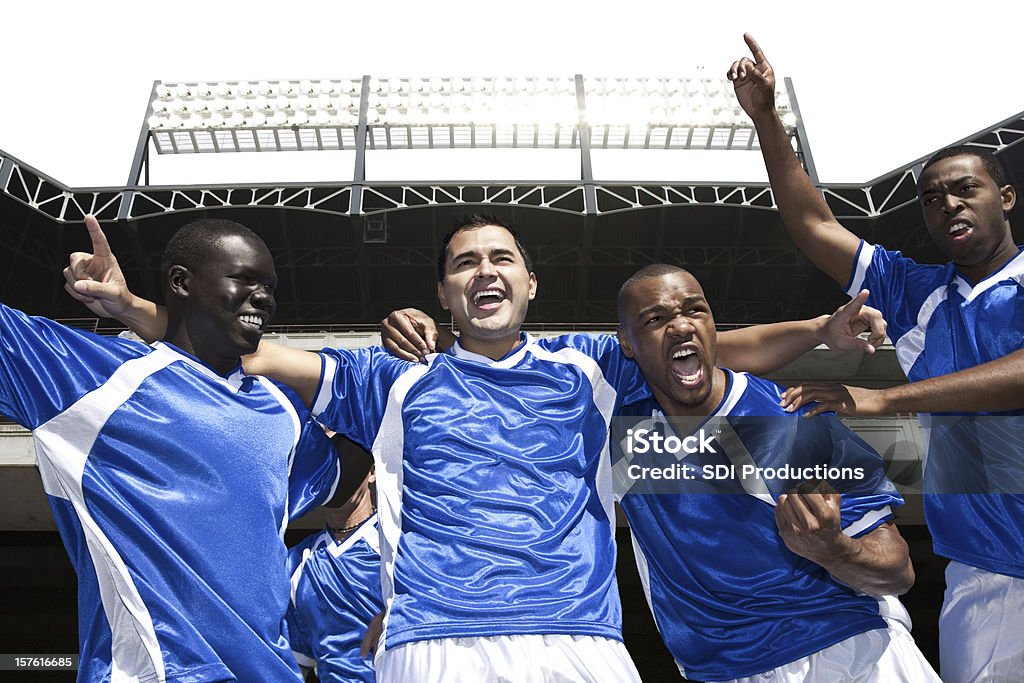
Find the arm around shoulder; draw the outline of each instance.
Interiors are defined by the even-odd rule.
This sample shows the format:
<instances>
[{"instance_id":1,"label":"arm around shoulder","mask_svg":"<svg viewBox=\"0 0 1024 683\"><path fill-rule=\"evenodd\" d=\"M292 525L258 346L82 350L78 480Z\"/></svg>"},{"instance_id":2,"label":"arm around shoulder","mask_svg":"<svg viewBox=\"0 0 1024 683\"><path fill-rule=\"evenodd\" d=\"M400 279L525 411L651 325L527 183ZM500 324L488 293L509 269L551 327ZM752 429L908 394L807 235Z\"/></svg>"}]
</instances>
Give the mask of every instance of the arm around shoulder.
<instances>
[{"instance_id":1,"label":"arm around shoulder","mask_svg":"<svg viewBox=\"0 0 1024 683\"><path fill-rule=\"evenodd\" d=\"M243 368L247 374L267 376L288 386L297 393L305 404L311 407L320 385L322 362L318 354L262 340L256 352L242 358Z\"/></svg>"}]
</instances>

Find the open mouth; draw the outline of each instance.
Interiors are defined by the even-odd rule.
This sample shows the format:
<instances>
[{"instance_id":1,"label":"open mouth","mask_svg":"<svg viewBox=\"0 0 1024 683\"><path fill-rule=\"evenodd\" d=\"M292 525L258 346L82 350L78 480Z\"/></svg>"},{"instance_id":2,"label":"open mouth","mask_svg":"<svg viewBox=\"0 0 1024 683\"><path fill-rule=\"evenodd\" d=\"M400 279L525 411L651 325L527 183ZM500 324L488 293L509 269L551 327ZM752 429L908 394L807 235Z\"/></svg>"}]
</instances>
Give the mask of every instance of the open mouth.
<instances>
[{"instance_id":1,"label":"open mouth","mask_svg":"<svg viewBox=\"0 0 1024 683\"><path fill-rule=\"evenodd\" d=\"M953 242L960 242L965 240L969 237L973 230L973 227L968 223L960 221L950 225L948 233Z\"/></svg>"},{"instance_id":2,"label":"open mouth","mask_svg":"<svg viewBox=\"0 0 1024 683\"><path fill-rule=\"evenodd\" d=\"M687 388L693 388L699 386L704 380L704 370L699 356L693 348L684 348L676 351L672 354L671 369L673 374L679 382Z\"/></svg>"},{"instance_id":3,"label":"open mouth","mask_svg":"<svg viewBox=\"0 0 1024 683\"><path fill-rule=\"evenodd\" d=\"M472 295L472 301L475 306L483 310L491 310L497 308L506 298L505 293L499 289L493 288L478 291Z\"/></svg>"},{"instance_id":4,"label":"open mouth","mask_svg":"<svg viewBox=\"0 0 1024 683\"><path fill-rule=\"evenodd\" d=\"M264 323L263 318L257 315L249 314L239 316L239 319L246 328L258 331L262 331Z\"/></svg>"}]
</instances>

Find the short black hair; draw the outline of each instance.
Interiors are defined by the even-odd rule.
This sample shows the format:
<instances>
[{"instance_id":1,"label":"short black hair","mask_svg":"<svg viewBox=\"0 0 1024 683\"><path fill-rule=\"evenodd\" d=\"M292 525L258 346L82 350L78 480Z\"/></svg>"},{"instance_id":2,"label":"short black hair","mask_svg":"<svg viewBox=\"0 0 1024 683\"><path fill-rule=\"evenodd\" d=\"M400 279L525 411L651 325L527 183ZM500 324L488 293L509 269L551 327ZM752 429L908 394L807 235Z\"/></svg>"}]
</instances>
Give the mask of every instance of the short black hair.
<instances>
[{"instance_id":1,"label":"short black hair","mask_svg":"<svg viewBox=\"0 0 1024 683\"><path fill-rule=\"evenodd\" d=\"M982 163L986 171L998 187L1002 187L1008 184L1006 171L999 160L993 153L986 149L970 145L956 145L941 150L934 155L924 164L921 174L936 162L953 157L966 155L978 158Z\"/></svg>"},{"instance_id":2,"label":"short black hair","mask_svg":"<svg viewBox=\"0 0 1024 683\"><path fill-rule=\"evenodd\" d=\"M523 260L528 273L533 271L532 259L522 243L518 233L506 222L491 213L474 213L462 217L455 222L453 228L445 236L442 241L437 258L437 274L439 282L443 281L446 274L447 249L451 241L462 231L480 228L491 225L503 228L510 233Z\"/></svg>"},{"instance_id":3,"label":"short black hair","mask_svg":"<svg viewBox=\"0 0 1024 683\"><path fill-rule=\"evenodd\" d=\"M677 273L687 274L693 277L691 273L682 267L670 264L660 263L655 263L643 267L637 271L624 282L618 291L616 303L617 313L620 325L625 324L624 315L625 299L630 289L638 282L647 279Z\"/></svg>"},{"instance_id":4,"label":"short black hair","mask_svg":"<svg viewBox=\"0 0 1024 683\"><path fill-rule=\"evenodd\" d=\"M175 265L180 265L194 272L205 264L209 256L217 250L219 242L224 238L237 235L264 244L262 239L246 226L230 220L204 218L187 224L181 228L172 236L163 253L160 270L163 283L166 285L170 268Z\"/></svg>"}]
</instances>

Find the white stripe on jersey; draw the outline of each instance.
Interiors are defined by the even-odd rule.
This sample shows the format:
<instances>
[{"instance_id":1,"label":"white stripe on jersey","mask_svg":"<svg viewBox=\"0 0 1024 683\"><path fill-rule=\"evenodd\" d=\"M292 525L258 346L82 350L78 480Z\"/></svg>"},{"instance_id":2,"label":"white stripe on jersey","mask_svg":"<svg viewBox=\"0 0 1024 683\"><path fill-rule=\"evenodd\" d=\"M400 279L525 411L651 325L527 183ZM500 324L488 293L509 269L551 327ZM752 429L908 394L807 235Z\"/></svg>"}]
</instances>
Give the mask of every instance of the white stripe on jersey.
<instances>
[{"instance_id":1,"label":"white stripe on jersey","mask_svg":"<svg viewBox=\"0 0 1024 683\"><path fill-rule=\"evenodd\" d=\"M849 296L854 297L862 290L867 270L871 263L874 250L874 246L862 241L854 266L854 270L847 293Z\"/></svg>"},{"instance_id":2,"label":"white stripe on jersey","mask_svg":"<svg viewBox=\"0 0 1024 683\"><path fill-rule=\"evenodd\" d=\"M651 615L659 634L664 632L661 625L658 622L658 618L654 606L650 586L650 573L647 557L642 550L637 542L636 535L631 532L630 537L638 572L642 587ZM685 679L686 675L684 667L679 662L675 662L681 674Z\"/></svg>"},{"instance_id":3,"label":"white stripe on jersey","mask_svg":"<svg viewBox=\"0 0 1024 683\"><path fill-rule=\"evenodd\" d=\"M381 591L385 607L385 614L389 616L394 596L394 582L393 575L402 522L401 515L403 482L404 436L405 431L402 411L406 395L413 385L427 373L438 355L432 353L425 364L411 366L394 383L389 392L387 405L371 450L376 464L376 483L378 494L378 519L380 523ZM386 615L380 640L380 650L383 651L389 622ZM321 386L321 393L329 397L334 393L329 386ZM329 368L324 377L334 378L335 368Z\"/></svg>"},{"instance_id":4,"label":"white stripe on jersey","mask_svg":"<svg viewBox=\"0 0 1024 683\"><path fill-rule=\"evenodd\" d=\"M325 529L319 534L314 542L308 547L303 549L302 556L290 578L290 598L293 605L295 604L296 593L298 584L302 574L303 567L307 560L311 557L312 553L320 547L330 544L334 540L332 534Z\"/></svg>"},{"instance_id":5,"label":"white stripe on jersey","mask_svg":"<svg viewBox=\"0 0 1024 683\"><path fill-rule=\"evenodd\" d=\"M614 495L609 444L610 426L617 397L617 392L605 379L600 367L596 361L575 349L565 348L552 352L536 345L529 336L525 345L536 358L550 362L576 366L582 370L591 383L594 404L601 413L606 429L595 478L596 489L607 518L613 529L615 524Z\"/></svg>"},{"instance_id":6,"label":"white stripe on jersey","mask_svg":"<svg viewBox=\"0 0 1024 683\"><path fill-rule=\"evenodd\" d=\"M972 287L963 277L958 274L956 282L959 292L964 298L966 303L970 303L976 298L997 284L1009 280L1013 280L1024 287L1024 252L1022 252L1013 259L988 277Z\"/></svg>"},{"instance_id":7,"label":"white stripe on jersey","mask_svg":"<svg viewBox=\"0 0 1024 683\"><path fill-rule=\"evenodd\" d=\"M884 508L869 511L860 518L852 523L847 527L843 529L843 533L849 537L853 537L865 530L876 524L882 519L893 516L890 506L885 506Z\"/></svg>"},{"instance_id":8,"label":"white stripe on jersey","mask_svg":"<svg viewBox=\"0 0 1024 683\"><path fill-rule=\"evenodd\" d=\"M126 683L148 678L163 682L166 674L151 615L132 579L125 563L85 504L82 483L86 462L99 433L113 413L136 392L146 379L183 357L162 345L147 355L127 361L116 370L104 384L85 395L66 410L33 431L44 488L49 495L69 499L78 517L96 573L102 603L111 631L112 644L111 683Z\"/></svg>"},{"instance_id":9,"label":"white stripe on jersey","mask_svg":"<svg viewBox=\"0 0 1024 683\"><path fill-rule=\"evenodd\" d=\"M375 513L363 523L361 525L357 531L339 543L332 539L327 545L327 551L335 558L339 557L355 544L361 540L365 541L373 550L379 553L380 537L377 527L375 526L377 522L377 514Z\"/></svg>"},{"instance_id":10,"label":"white stripe on jersey","mask_svg":"<svg viewBox=\"0 0 1024 683\"><path fill-rule=\"evenodd\" d=\"M895 344L898 362L908 376L911 369L924 349L926 335L929 322L936 309L948 298L948 287L943 285L931 292L918 311L916 325L900 338Z\"/></svg>"}]
</instances>

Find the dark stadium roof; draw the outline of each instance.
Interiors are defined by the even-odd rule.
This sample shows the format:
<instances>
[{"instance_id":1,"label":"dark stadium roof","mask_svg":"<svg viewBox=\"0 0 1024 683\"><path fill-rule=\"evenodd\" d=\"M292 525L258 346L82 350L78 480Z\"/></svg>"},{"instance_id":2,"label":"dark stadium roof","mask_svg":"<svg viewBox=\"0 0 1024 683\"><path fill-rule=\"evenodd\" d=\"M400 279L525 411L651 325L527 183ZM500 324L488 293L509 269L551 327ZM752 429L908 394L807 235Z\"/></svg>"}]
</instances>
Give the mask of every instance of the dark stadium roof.
<instances>
[{"instance_id":1,"label":"dark stadium roof","mask_svg":"<svg viewBox=\"0 0 1024 683\"><path fill-rule=\"evenodd\" d=\"M661 261L683 264L702 281L720 324L745 324L811 316L832 310L844 300L837 287L795 250L782 225L769 191L763 186L595 184L598 214L583 213L583 184L367 183L363 196L363 215L347 215L351 186L278 186L142 188L126 204L126 188L81 189L64 187L29 166L0 152L0 238L6 246L0 254L0 300L28 312L55 318L86 318L92 314L64 293L61 272L69 252L90 247L80 216L91 211L100 218L135 292L157 297L159 256L169 236L186 221L207 215L246 223L266 240L276 260L280 279L277 324L311 326L373 324L393 309L412 305L441 316L435 295L435 260L439 242L457 216L481 210L497 214L517 227L533 257L540 286L527 323L613 323L614 299L619 284L641 265ZM924 230L909 165L862 186L826 186L826 198L844 224L859 235L928 263L942 260ZM971 137L969 142L995 149L1017 184L1024 173L1024 114ZM1017 242L1024 240L1024 210L1018 205L1013 218Z\"/></svg>"}]
</instances>

